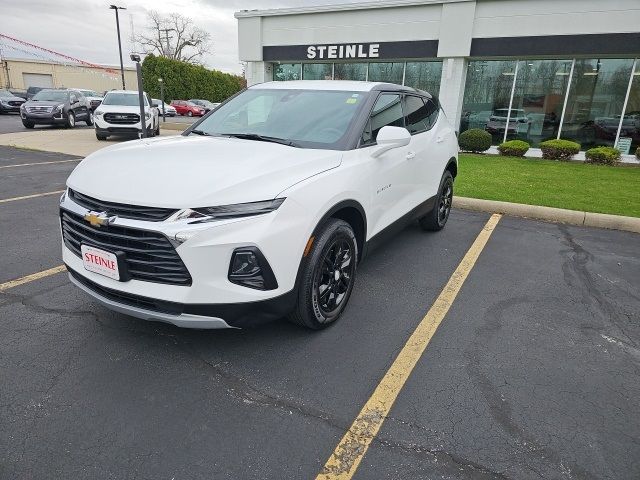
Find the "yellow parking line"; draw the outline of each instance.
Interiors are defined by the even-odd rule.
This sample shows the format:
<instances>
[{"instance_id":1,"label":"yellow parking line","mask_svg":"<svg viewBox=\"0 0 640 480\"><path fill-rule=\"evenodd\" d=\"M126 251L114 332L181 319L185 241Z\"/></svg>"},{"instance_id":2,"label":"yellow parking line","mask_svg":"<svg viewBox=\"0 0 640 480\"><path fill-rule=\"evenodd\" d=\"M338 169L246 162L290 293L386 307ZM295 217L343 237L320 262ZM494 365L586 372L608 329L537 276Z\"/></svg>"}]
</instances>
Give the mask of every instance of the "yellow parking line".
<instances>
[{"instance_id":1,"label":"yellow parking line","mask_svg":"<svg viewBox=\"0 0 640 480\"><path fill-rule=\"evenodd\" d=\"M62 272L66 270L65 265L60 265L55 267L29 275L13 280L0 284L0 292L4 291L11 288L40 279Z\"/></svg>"},{"instance_id":2,"label":"yellow parking line","mask_svg":"<svg viewBox=\"0 0 640 480\"><path fill-rule=\"evenodd\" d=\"M64 190L59 190L61 191L56 191L36 194L24 196L16 197L5 199L0 199L0 204L2 203L6 203L21 200L29 199L34 198L51 195L60 194L64 192Z\"/></svg>"},{"instance_id":3,"label":"yellow parking line","mask_svg":"<svg viewBox=\"0 0 640 480\"><path fill-rule=\"evenodd\" d=\"M46 162L28 163L20 164L8 165L0 166L0 169L19 167L28 166L46 165L51 164L65 163L72 162L78 162L82 160L83 159L71 159L69 160L50 161Z\"/></svg>"},{"instance_id":4,"label":"yellow parking line","mask_svg":"<svg viewBox=\"0 0 640 480\"><path fill-rule=\"evenodd\" d=\"M376 436L398 395L440 324L444 318L481 253L500 219L501 214L494 214L488 221L471 246L434 303L408 340L364 406L327 461L323 469L315 480L347 480L353 477L371 442Z\"/></svg>"}]
</instances>

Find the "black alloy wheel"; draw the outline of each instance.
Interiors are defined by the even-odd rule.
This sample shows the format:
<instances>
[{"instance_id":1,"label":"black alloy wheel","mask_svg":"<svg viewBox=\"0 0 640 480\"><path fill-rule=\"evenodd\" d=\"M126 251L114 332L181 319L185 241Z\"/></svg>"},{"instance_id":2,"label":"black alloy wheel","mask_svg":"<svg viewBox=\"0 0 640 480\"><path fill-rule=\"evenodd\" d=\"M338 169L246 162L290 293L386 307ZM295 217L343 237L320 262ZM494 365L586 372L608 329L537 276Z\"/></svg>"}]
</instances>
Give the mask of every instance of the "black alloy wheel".
<instances>
[{"instance_id":1,"label":"black alloy wheel","mask_svg":"<svg viewBox=\"0 0 640 480\"><path fill-rule=\"evenodd\" d=\"M334 323L340 316L346 307L353 289L357 269L358 247L353 229L347 222L331 217L322 227L318 229L310 241L311 245L301 263L301 272L295 308L289 316L289 320L293 322L315 330L323 329Z\"/></svg>"},{"instance_id":2,"label":"black alloy wheel","mask_svg":"<svg viewBox=\"0 0 640 480\"><path fill-rule=\"evenodd\" d=\"M453 197L453 186L454 180L452 175L447 169L443 175L440 184L440 188L436 197L435 204L432 210L419 219L419 223L422 229L428 231L439 231L445 226L449 217L451 209Z\"/></svg>"}]
</instances>

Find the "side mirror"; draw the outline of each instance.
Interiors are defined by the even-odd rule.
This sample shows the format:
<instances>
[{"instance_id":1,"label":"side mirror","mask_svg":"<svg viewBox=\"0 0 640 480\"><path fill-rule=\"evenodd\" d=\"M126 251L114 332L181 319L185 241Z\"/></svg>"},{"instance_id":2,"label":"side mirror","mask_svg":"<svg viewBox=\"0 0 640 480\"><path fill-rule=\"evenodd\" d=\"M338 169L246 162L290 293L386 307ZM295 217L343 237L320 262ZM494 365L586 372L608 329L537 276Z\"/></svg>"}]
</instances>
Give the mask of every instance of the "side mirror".
<instances>
[{"instance_id":1,"label":"side mirror","mask_svg":"<svg viewBox=\"0 0 640 480\"><path fill-rule=\"evenodd\" d=\"M411 139L411 136L407 129L402 127L384 126L379 131L376 140L378 147L371 155L372 157L376 158L390 150L408 145Z\"/></svg>"}]
</instances>

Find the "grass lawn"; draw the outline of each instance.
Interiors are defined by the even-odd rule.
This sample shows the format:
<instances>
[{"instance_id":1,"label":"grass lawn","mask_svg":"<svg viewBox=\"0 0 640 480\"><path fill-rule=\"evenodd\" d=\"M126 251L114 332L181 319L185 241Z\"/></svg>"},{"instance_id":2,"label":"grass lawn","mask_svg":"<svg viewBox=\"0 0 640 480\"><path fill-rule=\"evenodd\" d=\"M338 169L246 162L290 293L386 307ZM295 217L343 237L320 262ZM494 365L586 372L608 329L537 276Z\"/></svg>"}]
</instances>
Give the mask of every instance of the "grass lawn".
<instances>
[{"instance_id":1,"label":"grass lawn","mask_svg":"<svg viewBox=\"0 0 640 480\"><path fill-rule=\"evenodd\" d=\"M494 155L460 154L458 173L455 184L455 194L459 196L562 208L566 209L640 217L640 168L635 166L619 166L615 167L586 164L579 162L562 162L530 158L517 158Z\"/></svg>"}]
</instances>

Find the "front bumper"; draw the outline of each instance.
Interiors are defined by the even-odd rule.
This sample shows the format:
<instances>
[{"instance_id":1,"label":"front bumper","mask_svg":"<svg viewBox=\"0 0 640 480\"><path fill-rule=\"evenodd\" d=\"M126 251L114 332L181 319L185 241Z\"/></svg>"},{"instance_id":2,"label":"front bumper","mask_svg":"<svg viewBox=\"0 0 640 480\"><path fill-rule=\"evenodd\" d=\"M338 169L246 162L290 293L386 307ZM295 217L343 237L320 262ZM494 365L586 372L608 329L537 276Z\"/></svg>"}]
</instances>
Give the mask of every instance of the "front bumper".
<instances>
[{"instance_id":1,"label":"front bumper","mask_svg":"<svg viewBox=\"0 0 640 480\"><path fill-rule=\"evenodd\" d=\"M117 218L113 225L152 231L161 233L171 240L178 233L194 230L195 234L183 244L175 243L175 249L192 277L191 285L174 285L134 279L119 281L85 270L82 260L62 242L63 260L71 274L73 283L108 308L143 319L161 321L188 328L222 328L251 326L283 317L294 308L296 297L295 282L298 268L306 240L305 222L300 220L298 236L295 219L305 219L305 212L294 201L286 202L279 209L287 208L288 212L274 212L260 216L226 220L206 224L190 225L187 220L155 222ZM230 282L228 278L229 266L234 249L255 245L263 253L277 280L279 286L272 290L257 290ZM82 216L89 212L65 195L60 206L64 210Z\"/></svg>"},{"instance_id":2,"label":"front bumper","mask_svg":"<svg viewBox=\"0 0 640 480\"><path fill-rule=\"evenodd\" d=\"M20 111L20 105L16 106L7 105L3 104L0 103L0 113L19 113Z\"/></svg>"},{"instance_id":3,"label":"front bumper","mask_svg":"<svg viewBox=\"0 0 640 480\"><path fill-rule=\"evenodd\" d=\"M96 133L107 136L110 135L132 135L136 136L141 130L141 122L137 122L132 124L112 124L105 121L103 117L99 116L94 116L94 124ZM151 118L145 121L148 131L152 128L153 119Z\"/></svg>"},{"instance_id":4,"label":"front bumper","mask_svg":"<svg viewBox=\"0 0 640 480\"><path fill-rule=\"evenodd\" d=\"M21 118L25 121L38 125L62 125L66 124L67 120L67 116L63 112L44 114L39 115L21 112Z\"/></svg>"}]
</instances>

